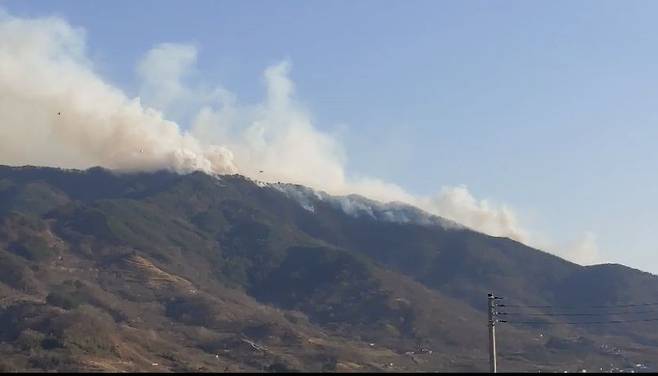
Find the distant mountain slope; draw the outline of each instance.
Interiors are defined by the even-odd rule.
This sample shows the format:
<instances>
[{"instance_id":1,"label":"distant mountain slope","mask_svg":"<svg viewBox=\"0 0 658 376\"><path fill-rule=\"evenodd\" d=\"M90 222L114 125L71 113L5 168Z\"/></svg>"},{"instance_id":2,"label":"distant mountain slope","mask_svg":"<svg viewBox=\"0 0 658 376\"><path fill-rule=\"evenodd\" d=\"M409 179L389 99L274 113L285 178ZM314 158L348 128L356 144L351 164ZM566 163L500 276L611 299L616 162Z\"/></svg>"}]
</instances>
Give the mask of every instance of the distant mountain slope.
<instances>
[{"instance_id":1,"label":"distant mountain slope","mask_svg":"<svg viewBox=\"0 0 658 376\"><path fill-rule=\"evenodd\" d=\"M214 177L199 173L180 175L165 172L118 175L98 167L85 171L0 166L0 349L2 370L126 370L149 371L248 370L481 371L487 369L485 294L491 290L517 304L550 305L604 305L658 301L658 283L655 276L618 265L583 267L508 239L487 236L406 205L380 203L357 196L335 197L287 184L262 185L237 175ZM652 322L592 327L574 325L549 327L499 324L500 365L502 370L568 370L625 367L658 361L654 351L658 338Z\"/></svg>"}]
</instances>

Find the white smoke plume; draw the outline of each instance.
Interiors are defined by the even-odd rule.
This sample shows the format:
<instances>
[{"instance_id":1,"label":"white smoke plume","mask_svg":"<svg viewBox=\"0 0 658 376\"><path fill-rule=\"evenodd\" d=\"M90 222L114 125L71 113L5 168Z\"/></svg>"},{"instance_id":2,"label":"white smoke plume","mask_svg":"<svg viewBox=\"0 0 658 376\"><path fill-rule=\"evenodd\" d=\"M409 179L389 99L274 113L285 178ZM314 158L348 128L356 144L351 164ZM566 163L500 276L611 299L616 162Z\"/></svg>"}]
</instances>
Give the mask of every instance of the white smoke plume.
<instances>
[{"instance_id":1,"label":"white smoke plume","mask_svg":"<svg viewBox=\"0 0 658 376\"><path fill-rule=\"evenodd\" d=\"M384 202L396 201L410 204L488 234L508 237L525 242L533 241L510 208L474 198L464 186L442 188L436 195L425 197L414 196L397 185L366 176L349 176L346 172L347 156L335 137L316 128L309 113L296 101L294 85L289 77L290 64L285 62L266 68L264 75L267 95L262 103L240 104L235 95L220 87L209 89L186 82L187 75L196 64L197 50L193 45L162 44L147 52L136 68L141 82L140 98L131 99L121 90L107 83L94 71L92 62L85 55L85 32L56 17L32 19L15 17L0 10L0 163L14 165L40 165L73 168L84 168L98 165L122 171L143 171L166 169L182 173L198 170L213 174L238 173L260 180L303 184L335 195L358 194ZM164 113L175 118L191 118L188 132L164 117Z\"/></svg>"},{"instance_id":2,"label":"white smoke plume","mask_svg":"<svg viewBox=\"0 0 658 376\"><path fill-rule=\"evenodd\" d=\"M443 187L437 196L430 198L426 205L431 208L432 211L445 217L454 219L459 218L458 222L465 224L470 227L482 232L494 235L507 237L527 243L530 239L526 231L521 227L513 210L506 206L499 206L492 204L486 200L479 201L471 195L466 186L459 186L457 187Z\"/></svg>"},{"instance_id":3,"label":"white smoke plume","mask_svg":"<svg viewBox=\"0 0 658 376\"><path fill-rule=\"evenodd\" d=\"M596 241L596 236L592 231L588 231L579 239L573 244L565 247L566 252L565 253L569 255L569 259L582 265L591 265L603 262L601 253Z\"/></svg>"},{"instance_id":4,"label":"white smoke plume","mask_svg":"<svg viewBox=\"0 0 658 376\"><path fill-rule=\"evenodd\" d=\"M180 104L181 98L189 98L194 96L188 90L183 81L185 77L193 68L197 58L197 50L190 45L164 43L150 50L143 58L137 67L137 72L141 82L140 97L150 100L147 104L166 112L170 117L172 111L177 112L178 108L171 108L176 104Z\"/></svg>"},{"instance_id":5,"label":"white smoke plume","mask_svg":"<svg viewBox=\"0 0 658 376\"><path fill-rule=\"evenodd\" d=\"M224 147L213 145L203 145L173 122L165 120L160 112L141 105L139 99L130 99L118 89L106 83L94 73L90 62L86 57L84 32L57 18L23 19L0 13L0 124L0 162L8 164L27 164L83 168L98 165L119 170L133 171L138 170L169 169L180 172L200 170L212 173L235 172L230 151Z\"/></svg>"},{"instance_id":6,"label":"white smoke plume","mask_svg":"<svg viewBox=\"0 0 658 376\"><path fill-rule=\"evenodd\" d=\"M382 201L398 201L417 206L434 214L448 218L472 228L492 235L509 237L521 241L528 241L526 233L521 227L511 209L476 200L465 187L445 187L433 197L420 197L412 195L399 186L373 178L347 176L345 153L333 137L316 129L307 113L294 99L294 86L288 75L291 64L284 62L267 69L264 75L268 95L263 103L249 106L239 106L233 98L203 108L194 122L193 132L199 139L225 143L234 154L236 164L248 175L267 181L281 181L301 184L324 190L332 194L346 195L354 193Z\"/></svg>"}]
</instances>

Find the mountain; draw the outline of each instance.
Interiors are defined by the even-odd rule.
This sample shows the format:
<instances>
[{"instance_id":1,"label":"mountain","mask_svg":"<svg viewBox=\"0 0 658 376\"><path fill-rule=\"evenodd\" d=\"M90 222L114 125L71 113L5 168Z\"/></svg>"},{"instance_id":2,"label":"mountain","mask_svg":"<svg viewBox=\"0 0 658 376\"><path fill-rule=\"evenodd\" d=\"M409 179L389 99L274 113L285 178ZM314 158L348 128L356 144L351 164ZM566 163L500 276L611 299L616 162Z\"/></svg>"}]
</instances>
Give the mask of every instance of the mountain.
<instances>
[{"instance_id":1,"label":"mountain","mask_svg":"<svg viewBox=\"0 0 658 376\"><path fill-rule=\"evenodd\" d=\"M653 275L619 265L580 266L506 238L491 237L401 203L379 203L359 196L337 197L296 185L260 183L238 175L211 176L201 173L182 175L166 172L120 174L97 167L85 171L32 167L0 167L0 370L5 371L482 371L488 370L486 296L490 290L503 297L502 313L522 313L535 324L516 324L515 315L499 316L511 322L498 324L499 369L513 371L611 370L616 369L650 370L658 363L656 321L639 321L597 325L563 324L565 317L544 315L545 309L526 306L585 307L619 306L658 301L658 279ZM594 311L599 321L628 321L623 309ZM645 306L639 319L652 319L651 306Z\"/></svg>"}]
</instances>

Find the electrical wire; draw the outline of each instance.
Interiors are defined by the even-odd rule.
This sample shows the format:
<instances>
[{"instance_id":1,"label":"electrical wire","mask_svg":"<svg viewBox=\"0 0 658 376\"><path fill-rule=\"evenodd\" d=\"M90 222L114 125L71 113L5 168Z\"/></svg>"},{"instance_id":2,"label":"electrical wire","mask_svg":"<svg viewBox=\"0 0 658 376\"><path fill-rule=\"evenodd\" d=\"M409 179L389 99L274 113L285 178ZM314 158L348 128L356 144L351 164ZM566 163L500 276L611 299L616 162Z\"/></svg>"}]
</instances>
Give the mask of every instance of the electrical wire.
<instances>
[{"instance_id":1,"label":"electrical wire","mask_svg":"<svg viewBox=\"0 0 658 376\"><path fill-rule=\"evenodd\" d=\"M594 321L568 322L557 322L535 321L518 321L498 320L496 321L502 323L519 324L529 324L552 325L586 325L609 324L620 324L624 323L647 322L653 322L658 321L658 318L651 318L649 319L627 320Z\"/></svg>"},{"instance_id":2,"label":"electrical wire","mask_svg":"<svg viewBox=\"0 0 658 376\"><path fill-rule=\"evenodd\" d=\"M658 310L648 310L646 311L627 311L607 312L585 313L534 313L512 312L496 312L497 315L510 316L602 316L625 315L645 314L652 313L658 313Z\"/></svg>"},{"instance_id":3,"label":"electrical wire","mask_svg":"<svg viewBox=\"0 0 658 376\"><path fill-rule=\"evenodd\" d=\"M590 317L653 314L658 313L658 310L645 310L637 311L629 310L631 311L575 312L505 312L493 311L494 317L510 317L511 319L496 320L496 322L514 324L541 325L591 325L632 323L643 322L657 322L658 318L628 319L611 320L587 321L531 321L523 320L524 317ZM498 304L493 305L496 308L536 309L555 310L571 310L614 309L625 308L658 306L658 302L645 303L621 304L614 305L566 306L538 305ZM503 299L501 296L496 299Z\"/></svg>"},{"instance_id":4,"label":"electrical wire","mask_svg":"<svg viewBox=\"0 0 658 376\"><path fill-rule=\"evenodd\" d=\"M540 305L518 305L500 304L496 304L497 307L520 308L533 308L556 309L597 309L620 308L640 307L649 306L658 306L658 303L635 303L637 304L614 305L583 306L562 306Z\"/></svg>"}]
</instances>

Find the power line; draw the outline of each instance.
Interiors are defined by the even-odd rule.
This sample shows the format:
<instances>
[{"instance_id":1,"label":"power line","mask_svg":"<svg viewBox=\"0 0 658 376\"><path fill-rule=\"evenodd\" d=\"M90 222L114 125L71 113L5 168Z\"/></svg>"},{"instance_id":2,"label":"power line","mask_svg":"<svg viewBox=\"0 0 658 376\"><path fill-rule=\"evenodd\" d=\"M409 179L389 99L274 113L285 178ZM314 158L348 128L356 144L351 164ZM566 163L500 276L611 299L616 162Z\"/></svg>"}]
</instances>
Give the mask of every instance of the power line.
<instances>
[{"instance_id":1,"label":"power line","mask_svg":"<svg viewBox=\"0 0 658 376\"><path fill-rule=\"evenodd\" d=\"M533 308L556 309L597 309L620 308L638 307L649 306L658 306L658 302L654 303L638 303L634 304L614 305L604 305L582 306L562 306L540 305L519 305L501 304L497 304L496 307L521 308Z\"/></svg>"},{"instance_id":2,"label":"power line","mask_svg":"<svg viewBox=\"0 0 658 376\"><path fill-rule=\"evenodd\" d=\"M510 316L603 316L626 315L643 314L654 313L658 313L658 310L649 310L645 311L627 311L607 312L585 313L553 313L555 312L547 313L534 313L512 312L496 312L497 315Z\"/></svg>"},{"instance_id":3,"label":"power line","mask_svg":"<svg viewBox=\"0 0 658 376\"><path fill-rule=\"evenodd\" d=\"M658 317L630 319L602 320L586 321L562 321L558 318L553 321L539 321L525 320L526 317L596 317L606 318L613 316L652 314L657 314L658 310L654 309L634 310L618 310L625 308L658 306L658 302L609 305L571 306L500 304L495 300L501 300L503 297L497 297L492 293L488 293L489 356L491 372L496 372L496 348L495 327L497 323L517 325L536 325L540 326L571 325L605 325L648 322L658 322ZM542 309L550 312L517 312L525 309ZM515 312L498 311L498 308L516 308ZM558 310L571 310L577 312L562 312ZM586 312L594 309L604 311Z\"/></svg>"},{"instance_id":4,"label":"power line","mask_svg":"<svg viewBox=\"0 0 658 376\"><path fill-rule=\"evenodd\" d=\"M518 321L498 320L496 321L502 323L519 324L530 324L553 325L585 325L608 324L619 324L623 323L646 322L653 322L658 321L658 318L652 318L650 319L624 320L597 321L566 322L559 322L537 321Z\"/></svg>"},{"instance_id":5,"label":"power line","mask_svg":"<svg viewBox=\"0 0 658 376\"><path fill-rule=\"evenodd\" d=\"M496 317L503 316L512 317L512 320L497 320L497 322L515 324L563 325L587 325L616 324L642 322L653 322L658 321L658 318L631 319L609 320L587 321L533 321L519 320L515 317L523 318L524 317L593 317L623 315L630 315L653 314L658 313L658 310L650 310L632 311L581 312L495 312ZM564 306L538 305L496 304L496 308L500 307L515 308L519 309L528 308L554 310L552 309L571 310L608 309L658 306L658 303L645 303L621 304L616 305Z\"/></svg>"}]
</instances>

